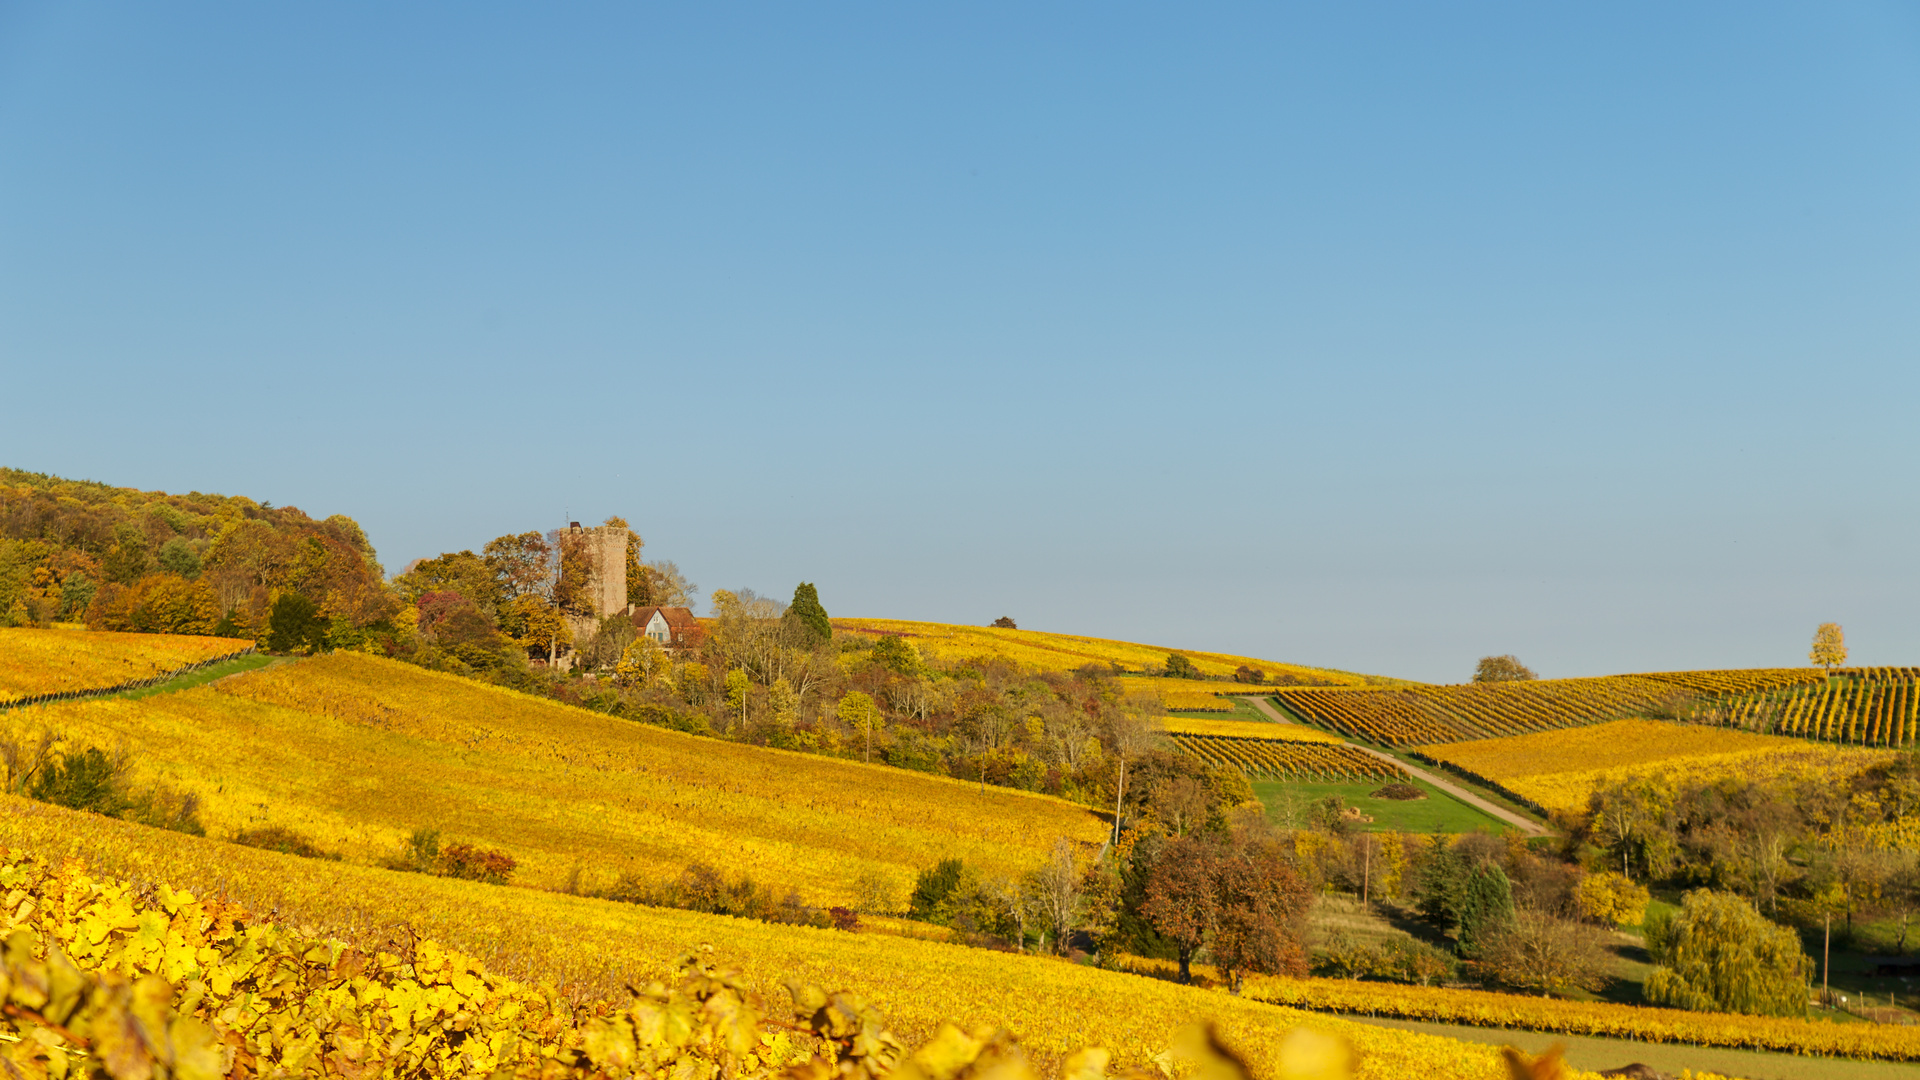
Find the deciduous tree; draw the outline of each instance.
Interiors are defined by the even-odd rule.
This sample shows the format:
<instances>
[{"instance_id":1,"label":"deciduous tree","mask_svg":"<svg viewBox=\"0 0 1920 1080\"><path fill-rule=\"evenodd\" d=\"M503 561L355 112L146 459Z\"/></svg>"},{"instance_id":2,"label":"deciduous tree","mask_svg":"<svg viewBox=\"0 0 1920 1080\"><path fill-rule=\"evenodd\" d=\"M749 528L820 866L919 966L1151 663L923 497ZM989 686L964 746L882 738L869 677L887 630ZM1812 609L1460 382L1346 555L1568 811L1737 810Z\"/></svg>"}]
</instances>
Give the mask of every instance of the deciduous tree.
<instances>
[{"instance_id":1,"label":"deciduous tree","mask_svg":"<svg viewBox=\"0 0 1920 1080\"><path fill-rule=\"evenodd\" d=\"M1817 628L1808 658L1812 664L1830 670L1845 663L1848 655L1842 628L1838 623L1823 623Z\"/></svg>"},{"instance_id":2,"label":"deciduous tree","mask_svg":"<svg viewBox=\"0 0 1920 1080\"><path fill-rule=\"evenodd\" d=\"M1797 1015L1805 1011L1811 965L1794 933L1763 918L1750 902L1734 894L1701 889L1686 893L1680 911L1667 919L1656 919L1649 925L1646 939L1655 967L1644 983L1650 1001L1686 1009L1770 1015Z\"/></svg>"},{"instance_id":3,"label":"deciduous tree","mask_svg":"<svg viewBox=\"0 0 1920 1080\"><path fill-rule=\"evenodd\" d=\"M483 561L493 576L501 595L509 601L528 596L550 598L555 574L554 547L547 537L536 531L502 536L489 542L483 549Z\"/></svg>"},{"instance_id":4,"label":"deciduous tree","mask_svg":"<svg viewBox=\"0 0 1920 1080\"><path fill-rule=\"evenodd\" d=\"M1476 683L1485 683L1532 680L1537 678L1536 672L1524 665L1512 654L1482 657L1478 662L1472 680Z\"/></svg>"},{"instance_id":5,"label":"deciduous tree","mask_svg":"<svg viewBox=\"0 0 1920 1080\"><path fill-rule=\"evenodd\" d=\"M1175 653L1168 656L1164 668L1164 675L1169 678L1192 679L1199 679L1201 674L1189 658L1182 654Z\"/></svg>"},{"instance_id":6,"label":"deciduous tree","mask_svg":"<svg viewBox=\"0 0 1920 1080\"><path fill-rule=\"evenodd\" d=\"M862 735L864 742L863 760L871 762L872 734L877 712L872 697L863 692L851 690L838 701L836 708L836 715L842 724Z\"/></svg>"},{"instance_id":7,"label":"deciduous tree","mask_svg":"<svg viewBox=\"0 0 1920 1080\"><path fill-rule=\"evenodd\" d=\"M1588 875L1574 887L1574 901L1582 916L1615 927L1637 925L1643 920L1650 897L1649 890L1620 873L1608 871Z\"/></svg>"}]
</instances>

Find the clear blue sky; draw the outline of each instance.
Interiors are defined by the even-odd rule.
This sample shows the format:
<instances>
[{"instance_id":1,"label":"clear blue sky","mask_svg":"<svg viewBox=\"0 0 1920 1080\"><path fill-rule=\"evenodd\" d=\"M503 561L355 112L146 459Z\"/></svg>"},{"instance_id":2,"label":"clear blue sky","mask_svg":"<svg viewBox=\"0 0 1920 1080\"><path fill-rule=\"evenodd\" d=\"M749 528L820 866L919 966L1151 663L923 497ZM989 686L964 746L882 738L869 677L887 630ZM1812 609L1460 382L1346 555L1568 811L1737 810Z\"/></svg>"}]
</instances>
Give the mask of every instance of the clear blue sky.
<instances>
[{"instance_id":1,"label":"clear blue sky","mask_svg":"<svg viewBox=\"0 0 1920 1080\"><path fill-rule=\"evenodd\" d=\"M831 612L1086 632L1451 682L1483 654L1513 652L1546 675L1800 663L1817 622L1842 621L1859 662L1920 664L1920 10L1911 4L922 5L46 4L0 3L0 463L145 488L232 492L361 520L389 568L500 534L620 513L701 584L783 594L811 579Z\"/></svg>"}]
</instances>

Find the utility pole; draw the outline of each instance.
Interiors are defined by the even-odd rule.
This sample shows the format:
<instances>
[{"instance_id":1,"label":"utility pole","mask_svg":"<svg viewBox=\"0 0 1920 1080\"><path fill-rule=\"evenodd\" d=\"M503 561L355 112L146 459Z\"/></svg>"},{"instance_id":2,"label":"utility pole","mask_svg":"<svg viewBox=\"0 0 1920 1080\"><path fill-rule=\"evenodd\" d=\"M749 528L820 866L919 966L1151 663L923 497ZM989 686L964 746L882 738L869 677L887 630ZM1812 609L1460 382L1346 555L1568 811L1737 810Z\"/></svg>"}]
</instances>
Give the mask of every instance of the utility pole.
<instances>
[{"instance_id":1,"label":"utility pole","mask_svg":"<svg viewBox=\"0 0 1920 1080\"><path fill-rule=\"evenodd\" d=\"M1370 907L1370 860L1373 843L1372 833L1363 833L1363 908Z\"/></svg>"},{"instance_id":2,"label":"utility pole","mask_svg":"<svg viewBox=\"0 0 1920 1080\"><path fill-rule=\"evenodd\" d=\"M1824 920L1825 926L1824 931L1822 980L1823 992L1822 996L1823 1002L1827 1007L1831 1008L1831 998L1828 980L1830 959L1831 917L1831 910L1825 913Z\"/></svg>"}]
</instances>

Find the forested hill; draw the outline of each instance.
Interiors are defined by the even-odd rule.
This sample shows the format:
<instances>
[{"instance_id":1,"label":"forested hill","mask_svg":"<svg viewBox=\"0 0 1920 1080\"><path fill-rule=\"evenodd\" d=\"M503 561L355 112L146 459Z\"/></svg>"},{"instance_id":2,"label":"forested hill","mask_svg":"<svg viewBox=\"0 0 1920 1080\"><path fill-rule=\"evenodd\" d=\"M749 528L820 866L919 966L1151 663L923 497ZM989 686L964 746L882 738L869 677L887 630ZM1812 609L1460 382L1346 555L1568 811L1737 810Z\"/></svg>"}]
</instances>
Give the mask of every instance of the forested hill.
<instances>
[{"instance_id":1,"label":"forested hill","mask_svg":"<svg viewBox=\"0 0 1920 1080\"><path fill-rule=\"evenodd\" d=\"M357 522L342 514L316 520L294 507L276 507L239 496L150 492L0 467L0 626L81 620L99 629L258 637L276 592L293 591L313 601L341 640L389 616L395 609L374 552Z\"/></svg>"}]
</instances>

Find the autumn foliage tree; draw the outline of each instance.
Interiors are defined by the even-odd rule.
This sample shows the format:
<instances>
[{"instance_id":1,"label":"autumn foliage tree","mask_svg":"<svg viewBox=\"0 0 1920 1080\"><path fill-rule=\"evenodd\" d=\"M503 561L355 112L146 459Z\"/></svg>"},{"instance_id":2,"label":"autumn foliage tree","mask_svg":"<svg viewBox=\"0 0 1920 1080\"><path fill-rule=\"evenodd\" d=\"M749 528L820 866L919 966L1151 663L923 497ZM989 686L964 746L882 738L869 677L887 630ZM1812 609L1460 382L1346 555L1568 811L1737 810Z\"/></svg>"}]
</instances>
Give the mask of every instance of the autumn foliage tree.
<instances>
[{"instance_id":1,"label":"autumn foliage tree","mask_svg":"<svg viewBox=\"0 0 1920 1080\"><path fill-rule=\"evenodd\" d=\"M1823 623L1816 630L1809 655L1811 664L1830 670L1845 663L1848 655L1842 628L1838 623Z\"/></svg>"},{"instance_id":2,"label":"autumn foliage tree","mask_svg":"<svg viewBox=\"0 0 1920 1080\"><path fill-rule=\"evenodd\" d=\"M1510 654L1482 657L1477 664L1472 679L1474 683L1484 683L1531 680L1538 678L1536 673Z\"/></svg>"},{"instance_id":3,"label":"autumn foliage tree","mask_svg":"<svg viewBox=\"0 0 1920 1080\"><path fill-rule=\"evenodd\" d=\"M1655 966L1644 984L1650 1001L1679 1008L1770 1015L1796 1015L1805 1011L1811 966L1795 933L1764 918L1750 902L1734 894L1701 889L1686 893L1680 911L1669 919L1657 920L1648 927L1647 944Z\"/></svg>"},{"instance_id":4,"label":"autumn foliage tree","mask_svg":"<svg viewBox=\"0 0 1920 1080\"><path fill-rule=\"evenodd\" d=\"M1244 972L1304 975L1308 967L1302 943L1305 914L1310 902L1309 890L1276 839L1238 831L1230 836L1200 835L1177 838L1163 845L1147 879L1141 914L1176 950L1182 983L1191 980L1191 960L1204 947L1230 978L1236 991Z\"/></svg>"}]
</instances>

